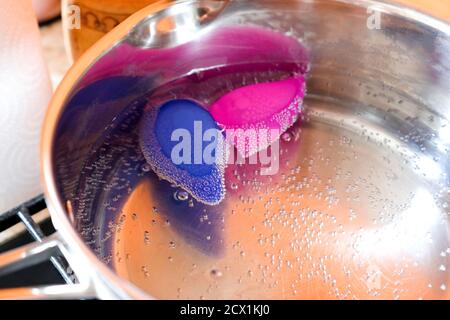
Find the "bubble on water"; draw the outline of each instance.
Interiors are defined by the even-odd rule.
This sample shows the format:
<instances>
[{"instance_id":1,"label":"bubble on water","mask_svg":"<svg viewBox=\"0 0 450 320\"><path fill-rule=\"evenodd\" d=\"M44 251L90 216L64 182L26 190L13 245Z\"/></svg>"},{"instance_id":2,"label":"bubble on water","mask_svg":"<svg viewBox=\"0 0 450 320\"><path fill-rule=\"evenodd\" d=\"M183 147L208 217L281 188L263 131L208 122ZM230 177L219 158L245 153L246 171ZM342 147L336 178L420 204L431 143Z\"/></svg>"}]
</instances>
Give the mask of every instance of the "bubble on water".
<instances>
[{"instance_id":1,"label":"bubble on water","mask_svg":"<svg viewBox=\"0 0 450 320\"><path fill-rule=\"evenodd\" d=\"M283 137L281 137L283 141L288 142L292 141L292 137L293 138L291 133L290 132L286 132L281 136Z\"/></svg>"},{"instance_id":2,"label":"bubble on water","mask_svg":"<svg viewBox=\"0 0 450 320\"><path fill-rule=\"evenodd\" d=\"M238 185L236 183L232 183L231 185L231 189L233 190L237 190L238 189Z\"/></svg>"},{"instance_id":3,"label":"bubble on water","mask_svg":"<svg viewBox=\"0 0 450 320\"><path fill-rule=\"evenodd\" d=\"M440 288L442 291L446 291L447 290L447 286L444 284L443 283L440 287Z\"/></svg>"},{"instance_id":4,"label":"bubble on water","mask_svg":"<svg viewBox=\"0 0 450 320\"><path fill-rule=\"evenodd\" d=\"M147 267L148 266L142 266L141 269L142 272L147 279L150 275L150 273Z\"/></svg>"},{"instance_id":5,"label":"bubble on water","mask_svg":"<svg viewBox=\"0 0 450 320\"><path fill-rule=\"evenodd\" d=\"M138 214L134 213L132 215L132 220L137 220L137 215Z\"/></svg>"},{"instance_id":6,"label":"bubble on water","mask_svg":"<svg viewBox=\"0 0 450 320\"><path fill-rule=\"evenodd\" d=\"M441 266L440 264L439 270L443 272L447 271L446 270L446 266L442 264Z\"/></svg>"},{"instance_id":7,"label":"bubble on water","mask_svg":"<svg viewBox=\"0 0 450 320\"><path fill-rule=\"evenodd\" d=\"M210 276L214 278L221 278L223 275L222 271L218 269L212 269L210 272Z\"/></svg>"},{"instance_id":8,"label":"bubble on water","mask_svg":"<svg viewBox=\"0 0 450 320\"><path fill-rule=\"evenodd\" d=\"M176 243L174 241L170 241L169 244L169 248L173 249L176 248Z\"/></svg>"},{"instance_id":9,"label":"bubble on water","mask_svg":"<svg viewBox=\"0 0 450 320\"><path fill-rule=\"evenodd\" d=\"M143 166L142 164L141 170L144 172L150 172L151 170L151 168L149 164L144 164Z\"/></svg>"},{"instance_id":10,"label":"bubble on water","mask_svg":"<svg viewBox=\"0 0 450 320\"><path fill-rule=\"evenodd\" d=\"M178 201L183 201L183 202L188 200L189 198L189 193L183 190L177 190L174 194L174 199Z\"/></svg>"},{"instance_id":11,"label":"bubble on water","mask_svg":"<svg viewBox=\"0 0 450 320\"><path fill-rule=\"evenodd\" d=\"M148 245L149 243L150 245L150 233L149 231L145 231L144 234L144 243Z\"/></svg>"}]
</instances>

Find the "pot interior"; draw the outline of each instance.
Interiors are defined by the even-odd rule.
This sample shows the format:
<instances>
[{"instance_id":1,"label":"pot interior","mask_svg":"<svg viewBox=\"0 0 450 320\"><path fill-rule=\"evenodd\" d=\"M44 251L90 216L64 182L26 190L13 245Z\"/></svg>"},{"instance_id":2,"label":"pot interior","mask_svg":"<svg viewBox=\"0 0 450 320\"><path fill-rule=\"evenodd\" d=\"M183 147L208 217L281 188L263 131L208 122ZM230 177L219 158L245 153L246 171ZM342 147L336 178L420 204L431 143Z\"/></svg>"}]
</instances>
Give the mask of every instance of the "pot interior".
<instances>
[{"instance_id":1,"label":"pot interior","mask_svg":"<svg viewBox=\"0 0 450 320\"><path fill-rule=\"evenodd\" d=\"M449 26L413 12L374 1L184 1L141 22L127 36L97 60L74 86L62 110L54 140L53 167L60 198L70 203L73 225L87 245L115 272L156 298L207 299L350 299L359 298L412 299L449 298L449 245L450 51ZM153 173L139 148L139 125L145 108L157 107L170 99L192 99L208 106L225 93L245 85L282 79L309 70L303 116L280 138L279 173L269 177L261 176L259 165L229 165L225 171L227 195L217 207L202 204Z\"/></svg>"}]
</instances>

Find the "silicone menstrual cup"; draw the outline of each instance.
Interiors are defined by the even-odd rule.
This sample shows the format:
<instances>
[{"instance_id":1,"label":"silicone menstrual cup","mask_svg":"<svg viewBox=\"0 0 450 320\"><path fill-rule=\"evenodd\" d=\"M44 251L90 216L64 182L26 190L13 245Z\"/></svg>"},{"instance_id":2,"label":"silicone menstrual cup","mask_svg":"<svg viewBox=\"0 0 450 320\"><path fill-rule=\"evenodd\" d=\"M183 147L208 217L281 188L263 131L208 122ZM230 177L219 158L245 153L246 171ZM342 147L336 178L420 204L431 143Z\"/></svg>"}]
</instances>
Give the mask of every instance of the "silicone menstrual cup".
<instances>
[{"instance_id":1,"label":"silicone menstrual cup","mask_svg":"<svg viewBox=\"0 0 450 320\"><path fill-rule=\"evenodd\" d=\"M297 121L300 112L302 108L303 101L305 94L305 78L302 76L295 77L280 81L246 86L235 90L225 95L213 104L209 110L213 117L226 132L227 136L233 130L233 138L228 141L235 145L237 149L243 156L248 157L257 152L265 149L278 139L282 134ZM248 138L245 143L242 143L242 137Z\"/></svg>"},{"instance_id":2,"label":"silicone menstrual cup","mask_svg":"<svg viewBox=\"0 0 450 320\"><path fill-rule=\"evenodd\" d=\"M220 161L221 153L220 153L222 134L215 121L207 111L195 102L187 100L172 100L157 108L151 107L147 109L141 121L140 136L141 149L148 163L159 177L172 183L190 193L194 198L203 203L210 205L219 204L225 197L224 172L224 161Z\"/></svg>"}]
</instances>

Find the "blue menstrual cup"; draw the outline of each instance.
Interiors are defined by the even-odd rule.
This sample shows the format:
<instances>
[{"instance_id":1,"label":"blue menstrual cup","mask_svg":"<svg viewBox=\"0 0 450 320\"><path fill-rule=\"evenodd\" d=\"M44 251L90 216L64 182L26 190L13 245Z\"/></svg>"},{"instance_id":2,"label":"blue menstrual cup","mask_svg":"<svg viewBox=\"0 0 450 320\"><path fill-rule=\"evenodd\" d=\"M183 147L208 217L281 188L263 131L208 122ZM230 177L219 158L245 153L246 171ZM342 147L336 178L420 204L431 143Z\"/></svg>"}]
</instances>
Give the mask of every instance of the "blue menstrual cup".
<instances>
[{"instance_id":1,"label":"blue menstrual cup","mask_svg":"<svg viewBox=\"0 0 450 320\"><path fill-rule=\"evenodd\" d=\"M140 134L140 146L146 160L153 170L159 177L172 183L190 193L196 200L209 205L219 204L225 197L224 171L225 167L224 155L224 140L220 129L208 111L195 102L187 100L171 100L158 108L152 107L147 108L141 121Z\"/></svg>"}]
</instances>

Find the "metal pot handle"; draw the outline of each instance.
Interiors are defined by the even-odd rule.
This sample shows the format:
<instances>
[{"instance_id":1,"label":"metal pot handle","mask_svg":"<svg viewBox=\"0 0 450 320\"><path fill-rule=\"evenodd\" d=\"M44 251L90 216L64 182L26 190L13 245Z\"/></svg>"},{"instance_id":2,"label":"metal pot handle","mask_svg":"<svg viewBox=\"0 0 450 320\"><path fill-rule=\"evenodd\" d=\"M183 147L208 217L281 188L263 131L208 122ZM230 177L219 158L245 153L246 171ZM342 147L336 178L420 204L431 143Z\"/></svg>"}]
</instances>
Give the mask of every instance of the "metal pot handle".
<instances>
[{"instance_id":1,"label":"metal pot handle","mask_svg":"<svg viewBox=\"0 0 450 320\"><path fill-rule=\"evenodd\" d=\"M73 255L69 254L67 246L58 232L50 236L45 238L39 227L28 213L27 209L23 207L16 213L20 218L29 232L36 241L5 253L0 254L0 277L48 260L51 261L55 268L61 275L67 284L63 285L55 285L36 287L31 287L4 289L0 289L0 299L61 299L92 298L96 296L93 284L89 275L83 269L75 270L76 276L72 274L63 258L73 267L78 265L74 259Z\"/></svg>"}]
</instances>

